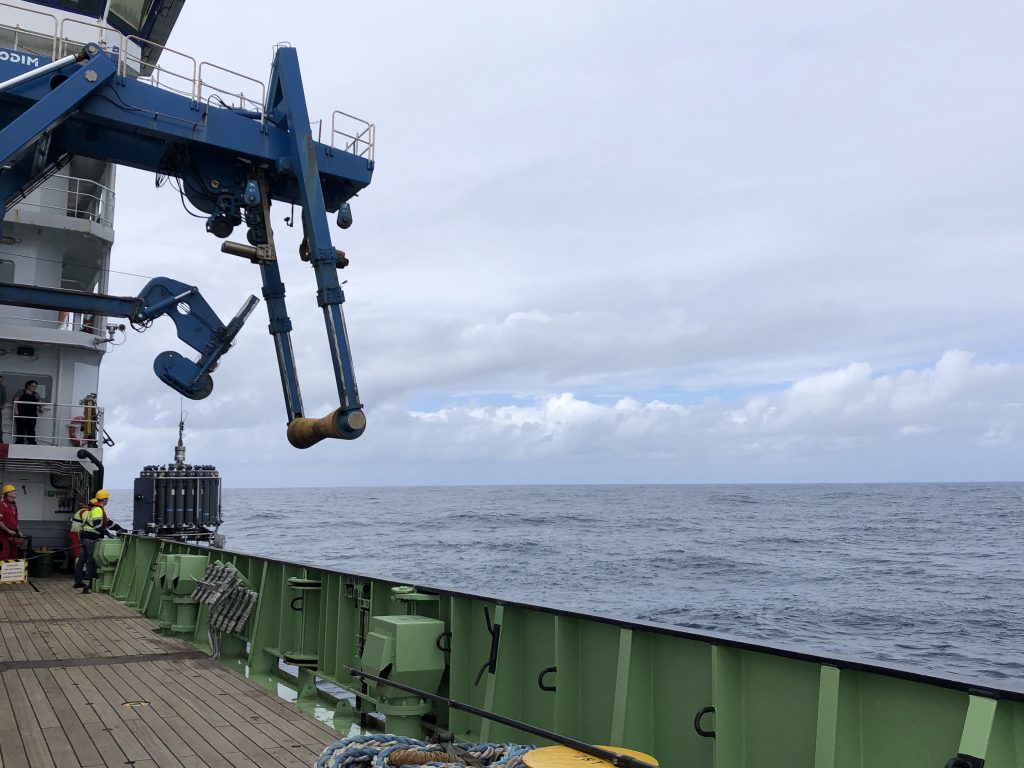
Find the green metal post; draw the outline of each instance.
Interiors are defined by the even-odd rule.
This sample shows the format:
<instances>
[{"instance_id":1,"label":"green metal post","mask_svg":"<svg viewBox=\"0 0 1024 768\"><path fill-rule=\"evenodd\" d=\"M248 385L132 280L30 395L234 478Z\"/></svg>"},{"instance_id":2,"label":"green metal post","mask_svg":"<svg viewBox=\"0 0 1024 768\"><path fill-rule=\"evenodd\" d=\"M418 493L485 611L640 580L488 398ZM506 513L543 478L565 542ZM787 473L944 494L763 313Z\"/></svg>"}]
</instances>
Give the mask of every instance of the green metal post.
<instances>
[{"instance_id":1,"label":"green metal post","mask_svg":"<svg viewBox=\"0 0 1024 768\"><path fill-rule=\"evenodd\" d=\"M833 666L821 665L820 672L814 768L835 768L837 749L837 741L839 702L840 670Z\"/></svg>"},{"instance_id":2,"label":"green metal post","mask_svg":"<svg viewBox=\"0 0 1024 768\"><path fill-rule=\"evenodd\" d=\"M299 614L293 619L296 629L290 649L282 649L285 663L295 665L301 668L317 668L319 661L318 647L320 616L320 595L322 587L321 580L302 577L293 577L288 579L288 586L292 594L289 606L290 610Z\"/></svg>"},{"instance_id":3,"label":"green metal post","mask_svg":"<svg viewBox=\"0 0 1024 768\"><path fill-rule=\"evenodd\" d=\"M631 629L622 629L619 634L619 646L615 679L615 687L611 725L608 743L612 745L623 745L627 709L633 634Z\"/></svg>"},{"instance_id":4,"label":"green metal post","mask_svg":"<svg viewBox=\"0 0 1024 768\"><path fill-rule=\"evenodd\" d=\"M483 709L494 712L494 706L496 679L496 674L484 673L484 680L485 688ZM479 727L480 739L485 742L490 741L490 732L492 724L490 720L483 719ZM495 605L493 624L501 626L504 621L504 605ZM499 665L501 658L500 634L497 652L497 659Z\"/></svg>"},{"instance_id":5,"label":"green metal post","mask_svg":"<svg viewBox=\"0 0 1024 768\"><path fill-rule=\"evenodd\" d=\"M969 756L981 761L985 761L998 704L998 700L971 694L959 748L959 755Z\"/></svg>"},{"instance_id":6,"label":"green metal post","mask_svg":"<svg viewBox=\"0 0 1024 768\"><path fill-rule=\"evenodd\" d=\"M270 644L277 641L280 609L280 567L277 563L263 562L263 571L259 580L260 586L258 591L260 596L252 623L253 624L249 658L249 665L252 675L266 684L272 683L272 674L278 667L278 656L269 650Z\"/></svg>"},{"instance_id":7,"label":"green metal post","mask_svg":"<svg viewBox=\"0 0 1024 768\"><path fill-rule=\"evenodd\" d=\"M714 768L743 768L744 721L742 717L742 693L741 654L737 649L716 645L712 649L712 680L714 715L708 719L713 721L716 736L714 740Z\"/></svg>"}]
</instances>

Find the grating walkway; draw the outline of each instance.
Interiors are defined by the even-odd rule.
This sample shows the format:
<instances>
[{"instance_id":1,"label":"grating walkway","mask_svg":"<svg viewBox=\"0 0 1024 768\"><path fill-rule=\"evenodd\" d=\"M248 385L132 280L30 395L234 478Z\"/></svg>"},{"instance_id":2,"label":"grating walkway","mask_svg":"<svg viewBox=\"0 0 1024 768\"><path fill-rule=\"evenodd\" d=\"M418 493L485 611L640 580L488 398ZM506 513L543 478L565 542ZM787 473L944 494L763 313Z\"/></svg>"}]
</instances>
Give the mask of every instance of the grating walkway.
<instances>
[{"instance_id":1,"label":"grating walkway","mask_svg":"<svg viewBox=\"0 0 1024 768\"><path fill-rule=\"evenodd\" d=\"M196 768L200 766L313 766L322 748L339 737L334 731L243 677L217 664L186 643L156 635L151 622L107 595L81 595L72 589L70 580L52 578L28 584L0 586L0 768L44 768L48 766L134 766L138 768Z\"/></svg>"}]
</instances>

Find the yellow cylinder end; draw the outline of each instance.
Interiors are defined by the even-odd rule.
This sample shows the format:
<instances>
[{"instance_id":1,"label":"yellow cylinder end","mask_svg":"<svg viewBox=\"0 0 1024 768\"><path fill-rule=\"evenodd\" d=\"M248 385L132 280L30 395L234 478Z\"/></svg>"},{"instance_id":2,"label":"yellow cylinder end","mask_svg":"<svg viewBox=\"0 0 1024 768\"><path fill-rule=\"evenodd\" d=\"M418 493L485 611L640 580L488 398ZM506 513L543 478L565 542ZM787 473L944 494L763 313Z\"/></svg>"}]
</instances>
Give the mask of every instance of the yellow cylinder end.
<instances>
[{"instance_id":1,"label":"yellow cylinder end","mask_svg":"<svg viewBox=\"0 0 1024 768\"><path fill-rule=\"evenodd\" d=\"M530 768L597 768L603 764L611 765L598 758L565 746L549 746L530 751L523 756L524 763ZM626 755L654 766L659 766L658 760L640 751L612 746L597 745L601 749L622 755Z\"/></svg>"},{"instance_id":2,"label":"yellow cylinder end","mask_svg":"<svg viewBox=\"0 0 1024 768\"><path fill-rule=\"evenodd\" d=\"M365 429L367 419L361 410L345 412L340 408L323 417L319 418L304 417L293 419L287 426L287 438L292 446L301 449L308 448L326 438L343 439L354 439L360 436Z\"/></svg>"}]
</instances>

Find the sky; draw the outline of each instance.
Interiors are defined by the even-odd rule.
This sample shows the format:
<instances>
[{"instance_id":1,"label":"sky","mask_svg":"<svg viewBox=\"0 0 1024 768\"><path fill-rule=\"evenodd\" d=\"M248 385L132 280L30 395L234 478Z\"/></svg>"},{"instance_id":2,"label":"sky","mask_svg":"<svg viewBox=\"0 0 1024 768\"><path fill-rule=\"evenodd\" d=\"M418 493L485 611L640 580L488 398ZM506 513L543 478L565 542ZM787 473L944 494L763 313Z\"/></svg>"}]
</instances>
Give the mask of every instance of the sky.
<instances>
[{"instance_id":1,"label":"sky","mask_svg":"<svg viewBox=\"0 0 1024 768\"><path fill-rule=\"evenodd\" d=\"M142 465L171 462L179 411L186 410L188 460L218 466L228 487L576 483L866 482L1020 480L1024 423L1021 280L1024 109L1016 95L1024 66L1018 35L1024 12L1012 4L902 3L568 2L299 2L293 15L267 0L236 6L189 0L168 45L180 51L266 81L273 44L287 40L297 48L312 118L343 109L378 126L374 182L353 201L354 227L331 235L348 256L345 314L368 429L357 441L326 441L304 451L289 447L279 377L264 306L259 306L214 375L214 392L204 401L183 400L152 375L152 359L166 348L189 354L167 320L110 351L102 367L100 397L115 446L106 452L108 485L127 488ZM261 286L256 266L219 252L219 242L150 174L119 168L111 293L132 295L157 274L195 284L225 321ZM297 257L298 236L283 223L290 209L272 208L307 416L325 415L338 403L312 270Z\"/></svg>"}]
</instances>

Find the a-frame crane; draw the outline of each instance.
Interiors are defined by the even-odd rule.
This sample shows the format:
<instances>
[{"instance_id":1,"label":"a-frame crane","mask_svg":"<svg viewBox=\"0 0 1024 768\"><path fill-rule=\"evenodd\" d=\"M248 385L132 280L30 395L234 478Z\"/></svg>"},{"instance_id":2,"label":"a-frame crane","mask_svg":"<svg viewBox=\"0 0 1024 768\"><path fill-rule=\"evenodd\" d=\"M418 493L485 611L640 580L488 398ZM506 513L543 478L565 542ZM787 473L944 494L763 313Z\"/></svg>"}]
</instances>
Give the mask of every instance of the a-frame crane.
<instances>
[{"instance_id":1,"label":"a-frame crane","mask_svg":"<svg viewBox=\"0 0 1024 768\"><path fill-rule=\"evenodd\" d=\"M259 266L279 365L288 421L288 438L295 447L307 447L326 437L352 439L364 432L365 420L354 374L342 307L344 296L336 271L347 262L331 241L327 212L337 212L341 228L352 224L348 200L371 182L373 156L344 151L313 140L296 50L287 46L276 49L266 101L256 109L233 107L193 94L171 91L135 78L118 54L91 43L79 51L52 61L40 57L0 56L0 196L6 212L76 154L179 178L188 200L207 215L206 230L222 239L244 223L249 245L225 242L221 250L248 258ZM205 397L212 389L210 373L257 302L252 296L232 322L223 324L194 287L168 278L155 278L138 297L129 298L0 283L0 303L94 312L125 317L143 323L165 313L175 321L179 337L200 353L195 363L174 352L163 352L153 364L159 378L191 399ZM339 399L339 408L321 419L305 417L290 335L291 330L269 217L271 200L301 206L304 238L300 252L314 269Z\"/></svg>"}]
</instances>

